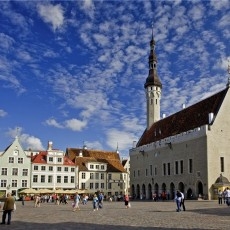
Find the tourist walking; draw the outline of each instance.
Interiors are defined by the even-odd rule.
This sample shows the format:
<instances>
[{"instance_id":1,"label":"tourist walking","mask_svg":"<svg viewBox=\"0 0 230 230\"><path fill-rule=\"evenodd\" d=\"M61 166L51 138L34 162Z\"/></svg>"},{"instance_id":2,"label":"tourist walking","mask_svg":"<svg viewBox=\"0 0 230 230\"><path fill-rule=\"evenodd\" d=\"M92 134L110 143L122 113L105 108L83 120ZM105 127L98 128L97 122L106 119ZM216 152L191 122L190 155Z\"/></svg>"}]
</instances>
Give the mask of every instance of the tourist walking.
<instances>
[{"instance_id":1,"label":"tourist walking","mask_svg":"<svg viewBox=\"0 0 230 230\"><path fill-rule=\"evenodd\" d=\"M15 201L14 197L11 196L11 193L7 193L7 198L6 198L4 203L3 210L2 220L1 224L6 224L6 217L8 214L7 224L10 225L11 223L11 214L14 209Z\"/></svg>"},{"instance_id":2,"label":"tourist walking","mask_svg":"<svg viewBox=\"0 0 230 230\"><path fill-rule=\"evenodd\" d=\"M218 204L221 205L222 205L223 196L223 192L220 190L219 189L218 196Z\"/></svg>"},{"instance_id":3,"label":"tourist walking","mask_svg":"<svg viewBox=\"0 0 230 230\"><path fill-rule=\"evenodd\" d=\"M182 205L183 211L187 210L185 208L185 200L184 193L180 192L181 194L181 201L180 208Z\"/></svg>"},{"instance_id":4,"label":"tourist walking","mask_svg":"<svg viewBox=\"0 0 230 230\"><path fill-rule=\"evenodd\" d=\"M94 194L93 199L93 207L94 211L97 210L98 210L98 198L96 194Z\"/></svg>"},{"instance_id":5,"label":"tourist walking","mask_svg":"<svg viewBox=\"0 0 230 230\"><path fill-rule=\"evenodd\" d=\"M124 198L125 206L127 208L129 208L129 197L127 193Z\"/></svg>"},{"instance_id":6,"label":"tourist walking","mask_svg":"<svg viewBox=\"0 0 230 230\"><path fill-rule=\"evenodd\" d=\"M100 193L98 197L98 206L99 208L103 208L103 203L104 197L102 193Z\"/></svg>"},{"instance_id":7,"label":"tourist walking","mask_svg":"<svg viewBox=\"0 0 230 230\"><path fill-rule=\"evenodd\" d=\"M175 195L175 199L177 207L176 211L179 212L182 210L180 209L181 203L181 198L182 196L179 190L178 189Z\"/></svg>"},{"instance_id":8,"label":"tourist walking","mask_svg":"<svg viewBox=\"0 0 230 230\"><path fill-rule=\"evenodd\" d=\"M77 192L74 198L74 206L73 211L80 210L79 204L80 200L80 196Z\"/></svg>"}]
</instances>

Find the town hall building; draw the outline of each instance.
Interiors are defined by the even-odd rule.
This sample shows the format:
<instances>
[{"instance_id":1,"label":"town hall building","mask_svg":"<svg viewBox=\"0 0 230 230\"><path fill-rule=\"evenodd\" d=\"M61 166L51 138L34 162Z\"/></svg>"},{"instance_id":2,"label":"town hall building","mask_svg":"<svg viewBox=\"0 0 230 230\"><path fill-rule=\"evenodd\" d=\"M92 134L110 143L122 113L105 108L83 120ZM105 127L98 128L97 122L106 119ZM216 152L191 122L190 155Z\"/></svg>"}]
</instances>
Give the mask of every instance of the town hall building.
<instances>
[{"instance_id":1,"label":"town hall building","mask_svg":"<svg viewBox=\"0 0 230 230\"><path fill-rule=\"evenodd\" d=\"M230 172L230 118L229 114L230 102L229 80L223 90L178 112L167 117L160 118L160 105L162 89L163 87L157 72L157 57L155 51L155 42L153 36L150 42L149 67L149 74L144 85L146 96L147 120L147 126L136 145L129 151L130 159L130 183L131 195L137 199L141 198L152 199L153 195L159 197L164 193L168 199L173 199L176 189L184 192L186 198L217 199L218 188L222 190L229 186Z\"/></svg>"}]
</instances>

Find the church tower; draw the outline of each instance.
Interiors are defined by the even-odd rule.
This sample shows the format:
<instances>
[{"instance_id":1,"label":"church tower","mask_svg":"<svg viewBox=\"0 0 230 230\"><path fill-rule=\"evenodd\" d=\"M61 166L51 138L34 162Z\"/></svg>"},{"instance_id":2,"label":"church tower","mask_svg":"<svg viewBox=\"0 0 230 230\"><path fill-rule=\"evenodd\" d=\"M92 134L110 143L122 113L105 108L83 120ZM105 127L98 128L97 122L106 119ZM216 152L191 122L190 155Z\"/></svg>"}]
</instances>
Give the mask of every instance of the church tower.
<instances>
[{"instance_id":1,"label":"church tower","mask_svg":"<svg viewBox=\"0 0 230 230\"><path fill-rule=\"evenodd\" d=\"M153 28L152 30L152 38L150 42L149 66L149 73L144 86L145 88L146 95L147 111L147 130L151 127L153 123L159 120L160 120L160 104L161 94L162 84L158 76L157 71L157 59L155 51L155 42L153 36Z\"/></svg>"}]
</instances>

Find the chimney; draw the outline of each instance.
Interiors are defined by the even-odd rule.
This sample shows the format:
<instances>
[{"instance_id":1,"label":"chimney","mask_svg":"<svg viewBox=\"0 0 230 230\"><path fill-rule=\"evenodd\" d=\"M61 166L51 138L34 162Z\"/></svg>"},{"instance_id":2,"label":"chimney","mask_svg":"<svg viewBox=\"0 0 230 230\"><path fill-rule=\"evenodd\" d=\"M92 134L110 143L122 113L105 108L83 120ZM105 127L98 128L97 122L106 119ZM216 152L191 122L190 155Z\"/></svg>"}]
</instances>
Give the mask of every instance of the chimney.
<instances>
[{"instance_id":1,"label":"chimney","mask_svg":"<svg viewBox=\"0 0 230 230\"><path fill-rule=\"evenodd\" d=\"M79 156L79 157L83 157L82 149L81 151L80 149Z\"/></svg>"},{"instance_id":2,"label":"chimney","mask_svg":"<svg viewBox=\"0 0 230 230\"><path fill-rule=\"evenodd\" d=\"M186 107L185 103L183 103L182 106L183 109L187 108Z\"/></svg>"},{"instance_id":3,"label":"chimney","mask_svg":"<svg viewBox=\"0 0 230 230\"><path fill-rule=\"evenodd\" d=\"M163 118L167 117L166 116L165 112L164 114L163 112Z\"/></svg>"},{"instance_id":4,"label":"chimney","mask_svg":"<svg viewBox=\"0 0 230 230\"><path fill-rule=\"evenodd\" d=\"M48 141L48 149L46 150L52 150L52 145L53 145L52 141Z\"/></svg>"},{"instance_id":5,"label":"chimney","mask_svg":"<svg viewBox=\"0 0 230 230\"><path fill-rule=\"evenodd\" d=\"M211 124L213 122L214 118L214 113L209 113L209 124Z\"/></svg>"}]
</instances>

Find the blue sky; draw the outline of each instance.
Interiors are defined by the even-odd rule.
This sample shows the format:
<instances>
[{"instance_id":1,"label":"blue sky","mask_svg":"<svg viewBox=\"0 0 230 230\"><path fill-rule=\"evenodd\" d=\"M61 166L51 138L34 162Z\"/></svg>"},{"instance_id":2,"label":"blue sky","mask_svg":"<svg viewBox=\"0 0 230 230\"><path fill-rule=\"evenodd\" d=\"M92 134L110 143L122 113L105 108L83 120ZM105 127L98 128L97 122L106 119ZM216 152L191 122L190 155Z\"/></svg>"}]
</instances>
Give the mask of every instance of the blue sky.
<instances>
[{"instance_id":1,"label":"blue sky","mask_svg":"<svg viewBox=\"0 0 230 230\"><path fill-rule=\"evenodd\" d=\"M0 151L4 150L14 139L18 133L24 149L32 148L38 150L46 149L48 140L53 141L54 148L64 150L68 147L82 147L85 142L88 148L115 151L118 145L121 156L127 156L133 142L138 140L146 126L146 110L144 84L148 74L148 68L149 42L151 38L152 23L158 61L158 74L163 84L161 106L161 114L170 115L182 109L182 104L191 105L223 89L226 85L228 77L227 68L230 55L230 0L202 1L142 1L134 0L126 1L87 0L83 1L0 1L0 145Z\"/></svg>"}]
</instances>

